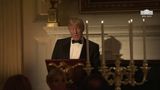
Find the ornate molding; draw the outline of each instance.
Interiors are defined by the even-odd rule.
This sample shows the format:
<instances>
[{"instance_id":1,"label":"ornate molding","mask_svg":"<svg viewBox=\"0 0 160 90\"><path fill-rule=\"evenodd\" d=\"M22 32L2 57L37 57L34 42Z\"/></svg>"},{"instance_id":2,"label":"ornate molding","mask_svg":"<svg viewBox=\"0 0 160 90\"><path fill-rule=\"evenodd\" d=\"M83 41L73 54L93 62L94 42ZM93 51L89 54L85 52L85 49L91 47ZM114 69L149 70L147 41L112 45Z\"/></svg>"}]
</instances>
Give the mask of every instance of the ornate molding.
<instances>
[{"instance_id":1,"label":"ornate molding","mask_svg":"<svg viewBox=\"0 0 160 90\"><path fill-rule=\"evenodd\" d=\"M126 25L105 25L104 27L104 31L105 35L113 36L118 37L124 37L128 36L128 26ZM54 27L48 27L46 26L42 28L47 32L47 33L49 36L60 35L70 35L70 34L67 27L66 26ZM149 25L151 26L146 26L147 30L146 28L147 36L160 36L160 30L159 32L160 25ZM101 33L100 26L90 26L89 29L89 35L94 36L92 35L96 36L94 35L100 35ZM133 29L134 36L142 36L142 26L134 26ZM85 31L84 34L85 36Z\"/></svg>"}]
</instances>

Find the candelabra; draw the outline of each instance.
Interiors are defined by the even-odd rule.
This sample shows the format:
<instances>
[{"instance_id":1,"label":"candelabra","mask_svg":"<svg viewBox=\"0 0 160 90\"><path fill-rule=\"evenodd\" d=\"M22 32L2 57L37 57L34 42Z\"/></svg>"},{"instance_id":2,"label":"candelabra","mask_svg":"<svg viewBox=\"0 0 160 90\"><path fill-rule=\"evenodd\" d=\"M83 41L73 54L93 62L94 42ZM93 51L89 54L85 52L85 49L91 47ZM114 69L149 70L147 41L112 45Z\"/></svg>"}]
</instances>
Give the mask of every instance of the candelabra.
<instances>
[{"instance_id":1,"label":"candelabra","mask_svg":"<svg viewBox=\"0 0 160 90\"><path fill-rule=\"evenodd\" d=\"M100 70L102 74L105 77L106 81L110 84L108 85L113 85L114 83L115 89L116 90L121 90L121 86L122 84L126 85L129 84L133 86L138 85L142 85L147 79L148 72L150 68L149 66L148 68L148 64L146 60L146 56L145 49L146 49L145 44L145 39L144 24L143 27L143 42L144 46L143 50L144 48L143 54L144 52L144 60L142 66L140 68L143 74L142 80L140 81L136 81L136 77L135 77L137 69L138 71L137 65L136 67L133 59L133 35L132 24L133 20L131 19L128 21L129 25L129 38L130 54L130 59L131 59L128 66L124 67L126 66L121 66L121 55L115 55L116 58L115 63L115 67L108 67L105 65L104 52L104 42L103 44L104 40L104 37L103 22L101 26L102 30L102 65L100 69Z\"/></svg>"},{"instance_id":2,"label":"candelabra","mask_svg":"<svg viewBox=\"0 0 160 90\"><path fill-rule=\"evenodd\" d=\"M102 19L101 24L101 30L102 36L101 34L102 44L102 56L100 71L106 80L109 84L109 85L113 85L115 86L115 90L121 90L121 86L122 84L126 85L129 84L133 86L137 85L141 85L145 83L147 80L148 72L150 68L149 66L148 68L148 64L146 60L146 56L145 49L146 49L145 44L145 33L144 29L145 25L144 24L144 19L143 22L143 42L144 46L143 50L144 48L143 54L144 52L144 60L142 66L140 68L143 74L142 80L140 81L136 81L136 77L135 76L138 69L134 62L133 57L133 39L132 24L133 20L131 19L128 21L129 25L129 38L130 54L130 59L131 59L128 66L121 66L121 54L117 55L115 55L116 59L115 61L115 65L114 67L110 67L106 66L104 52L104 22ZM85 69L88 73L92 70L90 69L92 69L90 64L89 61L89 50L87 49L88 53L87 51L87 61ZM87 40L88 42L88 21L86 21L86 32ZM89 43L87 42L87 48L89 48Z\"/></svg>"},{"instance_id":3,"label":"candelabra","mask_svg":"<svg viewBox=\"0 0 160 90\"><path fill-rule=\"evenodd\" d=\"M121 86L122 84L126 85L129 84L133 86L138 85L142 85L145 81L146 83L148 72L150 68L147 63L143 62L143 64L141 68L142 73L143 71L143 76L142 81L136 81L135 78L135 74L137 70L137 65L136 67L133 61L130 61L129 65L125 67L126 66L121 66L121 58L120 60L121 55L115 55L116 59L115 63L115 67L108 67L103 65L100 67L100 71L105 78L106 80L109 84L109 85L113 85L115 86L115 90L121 90Z\"/></svg>"}]
</instances>

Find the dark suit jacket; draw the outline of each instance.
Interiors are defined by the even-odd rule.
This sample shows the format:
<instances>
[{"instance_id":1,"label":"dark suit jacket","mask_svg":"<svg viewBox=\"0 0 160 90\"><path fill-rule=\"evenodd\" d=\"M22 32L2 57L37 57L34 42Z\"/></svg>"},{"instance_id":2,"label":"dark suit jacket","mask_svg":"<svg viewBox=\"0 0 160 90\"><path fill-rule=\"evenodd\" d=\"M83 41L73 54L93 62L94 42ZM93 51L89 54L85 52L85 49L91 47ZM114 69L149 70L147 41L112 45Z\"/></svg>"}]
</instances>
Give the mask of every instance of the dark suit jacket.
<instances>
[{"instance_id":1,"label":"dark suit jacket","mask_svg":"<svg viewBox=\"0 0 160 90\"><path fill-rule=\"evenodd\" d=\"M56 42L54 50L53 49L52 59L69 59L70 50L71 38L71 37L67 38L57 40L57 42ZM99 58L100 55L99 50L99 45L89 40L89 52L90 60L92 67L98 68L96 67L98 67L100 63ZM82 50L80 55L80 59L82 59L86 60L86 55L87 57L86 52L86 40L84 37L84 40Z\"/></svg>"}]
</instances>

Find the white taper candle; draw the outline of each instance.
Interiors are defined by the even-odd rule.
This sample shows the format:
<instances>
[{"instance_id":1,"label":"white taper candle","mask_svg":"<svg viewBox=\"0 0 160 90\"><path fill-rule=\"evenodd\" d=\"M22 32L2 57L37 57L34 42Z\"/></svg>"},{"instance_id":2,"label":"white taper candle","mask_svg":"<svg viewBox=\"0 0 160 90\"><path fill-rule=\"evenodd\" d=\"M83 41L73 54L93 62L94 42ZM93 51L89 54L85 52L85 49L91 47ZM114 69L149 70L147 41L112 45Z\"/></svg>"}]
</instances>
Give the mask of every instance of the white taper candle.
<instances>
[{"instance_id":1,"label":"white taper candle","mask_svg":"<svg viewBox=\"0 0 160 90\"><path fill-rule=\"evenodd\" d=\"M130 52L130 58L133 63L133 29L132 25L133 19L131 19L128 21L129 25L129 40Z\"/></svg>"},{"instance_id":2,"label":"white taper candle","mask_svg":"<svg viewBox=\"0 0 160 90\"><path fill-rule=\"evenodd\" d=\"M89 46L88 33L88 20L86 20L86 46L87 58L87 65L91 66L90 62L89 51Z\"/></svg>"},{"instance_id":3,"label":"white taper candle","mask_svg":"<svg viewBox=\"0 0 160 90\"><path fill-rule=\"evenodd\" d=\"M144 57L143 55L144 59L143 57L144 60L144 63L147 63L146 58L146 37L145 24L145 19L144 18L142 19L143 23L143 51Z\"/></svg>"},{"instance_id":4,"label":"white taper candle","mask_svg":"<svg viewBox=\"0 0 160 90\"><path fill-rule=\"evenodd\" d=\"M105 59L104 46L104 21L102 19L101 24L101 34L102 46L102 61L101 62L102 66L105 66Z\"/></svg>"}]
</instances>

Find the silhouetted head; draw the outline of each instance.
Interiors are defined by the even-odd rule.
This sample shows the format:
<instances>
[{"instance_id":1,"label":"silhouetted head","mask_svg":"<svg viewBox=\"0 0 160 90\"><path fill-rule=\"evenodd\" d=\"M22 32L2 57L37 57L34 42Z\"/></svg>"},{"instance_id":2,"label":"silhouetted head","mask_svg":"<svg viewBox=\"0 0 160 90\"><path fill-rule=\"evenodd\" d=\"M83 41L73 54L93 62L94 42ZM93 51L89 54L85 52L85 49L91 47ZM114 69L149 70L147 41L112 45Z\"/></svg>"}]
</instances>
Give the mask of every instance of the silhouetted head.
<instances>
[{"instance_id":1,"label":"silhouetted head","mask_svg":"<svg viewBox=\"0 0 160 90\"><path fill-rule=\"evenodd\" d=\"M32 90L31 85L29 80L26 76L19 74L17 75L15 75L8 78L4 85L3 90Z\"/></svg>"},{"instance_id":2,"label":"silhouetted head","mask_svg":"<svg viewBox=\"0 0 160 90\"><path fill-rule=\"evenodd\" d=\"M46 78L47 83L51 90L66 90L66 82L65 75L63 71L57 68L55 68L50 71L49 72Z\"/></svg>"}]
</instances>

